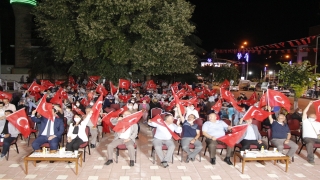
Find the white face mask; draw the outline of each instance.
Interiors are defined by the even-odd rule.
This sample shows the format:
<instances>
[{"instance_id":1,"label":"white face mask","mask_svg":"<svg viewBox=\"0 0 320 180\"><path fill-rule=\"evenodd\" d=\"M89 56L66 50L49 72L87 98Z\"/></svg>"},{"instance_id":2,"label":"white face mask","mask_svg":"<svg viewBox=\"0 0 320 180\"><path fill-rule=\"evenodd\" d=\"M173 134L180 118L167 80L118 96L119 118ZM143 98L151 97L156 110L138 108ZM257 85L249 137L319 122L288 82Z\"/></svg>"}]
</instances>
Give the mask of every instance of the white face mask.
<instances>
[{"instance_id":1,"label":"white face mask","mask_svg":"<svg viewBox=\"0 0 320 180\"><path fill-rule=\"evenodd\" d=\"M76 122L78 122L82 119L80 118L74 118L75 123Z\"/></svg>"},{"instance_id":2,"label":"white face mask","mask_svg":"<svg viewBox=\"0 0 320 180\"><path fill-rule=\"evenodd\" d=\"M128 106L128 109L131 109L129 110L133 109L133 106Z\"/></svg>"},{"instance_id":3,"label":"white face mask","mask_svg":"<svg viewBox=\"0 0 320 180\"><path fill-rule=\"evenodd\" d=\"M194 110L194 107L189 107L190 110Z\"/></svg>"},{"instance_id":4,"label":"white face mask","mask_svg":"<svg viewBox=\"0 0 320 180\"><path fill-rule=\"evenodd\" d=\"M76 106L80 106L80 104L78 103L76 103Z\"/></svg>"},{"instance_id":5,"label":"white face mask","mask_svg":"<svg viewBox=\"0 0 320 180\"><path fill-rule=\"evenodd\" d=\"M315 121L315 119L313 118L309 118L310 121Z\"/></svg>"},{"instance_id":6,"label":"white face mask","mask_svg":"<svg viewBox=\"0 0 320 180\"><path fill-rule=\"evenodd\" d=\"M66 109L67 112L70 112L70 109Z\"/></svg>"},{"instance_id":7,"label":"white face mask","mask_svg":"<svg viewBox=\"0 0 320 180\"><path fill-rule=\"evenodd\" d=\"M92 102L91 101L89 105L92 106L95 104Z\"/></svg>"}]
</instances>

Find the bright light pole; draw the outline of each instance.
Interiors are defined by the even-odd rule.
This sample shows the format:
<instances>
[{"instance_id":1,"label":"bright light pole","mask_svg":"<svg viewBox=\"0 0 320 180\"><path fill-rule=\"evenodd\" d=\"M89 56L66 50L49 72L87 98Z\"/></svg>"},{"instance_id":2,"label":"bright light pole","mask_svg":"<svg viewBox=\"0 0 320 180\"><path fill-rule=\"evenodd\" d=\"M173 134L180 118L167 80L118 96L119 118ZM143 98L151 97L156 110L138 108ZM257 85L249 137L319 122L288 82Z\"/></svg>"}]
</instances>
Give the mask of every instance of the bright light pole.
<instances>
[{"instance_id":1,"label":"bright light pole","mask_svg":"<svg viewBox=\"0 0 320 180\"><path fill-rule=\"evenodd\" d=\"M264 77L266 81L266 73L268 64L266 64L264 68Z\"/></svg>"}]
</instances>

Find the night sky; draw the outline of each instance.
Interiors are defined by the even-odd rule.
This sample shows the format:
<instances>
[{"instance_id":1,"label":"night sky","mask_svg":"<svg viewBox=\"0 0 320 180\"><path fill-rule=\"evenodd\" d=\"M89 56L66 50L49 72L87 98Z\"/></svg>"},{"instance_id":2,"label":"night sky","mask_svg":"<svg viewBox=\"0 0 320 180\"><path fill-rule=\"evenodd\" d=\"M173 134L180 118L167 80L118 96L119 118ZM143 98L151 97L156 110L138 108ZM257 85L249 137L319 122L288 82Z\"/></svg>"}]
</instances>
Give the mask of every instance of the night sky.
<instances>
[{"instance_id":1,"label":"night sky","mask_svg":"<svg viewBox=\"0 0 320 180\"><path fill-rule=\"evenodd\" d=\"M221 49L236 49L245 41L249 42L248 47L251 47L275 43L302 38L308 36L309 27L317 25L320 25L320 11L319 0L269 0L265 1L259 0L244 0L240 1L230 0L187 0L195 5L195 10L191 20L196 24L196 35L203 41L201 47L210 53L214 48ZM9 0L1 0L1 10L2 50L8 50L10 44L14 44L14 17ZM273 64L279 60L279 54L270 59L266 59L267 55L252 55L250 61L259 65L267 63ZM219 55L229 59L237 60L234 54L224 55ZM6 55L2 60L2 64L6 62L10 63L11 56Z\"/></svg>"}]
</instances>

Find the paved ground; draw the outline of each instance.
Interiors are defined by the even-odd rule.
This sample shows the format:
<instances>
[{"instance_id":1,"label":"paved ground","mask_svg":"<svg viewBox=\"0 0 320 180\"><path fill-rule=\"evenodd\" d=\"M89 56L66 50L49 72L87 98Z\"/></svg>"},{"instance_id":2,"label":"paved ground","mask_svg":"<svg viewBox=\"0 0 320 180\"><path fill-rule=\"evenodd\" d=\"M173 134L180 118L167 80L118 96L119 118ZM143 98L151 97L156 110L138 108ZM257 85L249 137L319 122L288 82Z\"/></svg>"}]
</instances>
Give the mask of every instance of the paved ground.
<instances>
[{"instance_id":1,"label":"paved ground","mask_svg":"<svg viewBox=\"0 0 320 180\"><path fill-rule=\"evenodd\" d=\"M121 152L119 158L119 163L114 163L108 166L104 165L106 158L106 146L114 137L110 134L104 135L97 147L91 150L91 155L87 154L86 161L79 170L79 174L75 176L74 164L68 164L65 162L54 162L56 163L43 162L39 163L35 168L31 162L29 162L29 175L24 174L24 169L23 157L32 151L32 147L28 146L24 140L19 140L18 143L20 154L16 153L13 147L10 150L10 156L9 161L4 160L0 162L0 179L14 179L18 180L23 179L49 180L54 179L70 179L93 180L97 179L110 180L167 180L171 179L176 180L187 180L232 179L236 180L243 179L288 179L292 180L297 179L319 179L320 173L320 167L319 150L316 154L315 165L311 165L306 162L306 152L304 149L300 155L295 154L295 161L289 165L289 171L284 173L284 165L280 164L273 165L271 161L264 166L256 162L250 162L246 164L244 174L240 173L240 165L230 166L222 161L225 156L225 150L222 155L217 152L217 164L213 166L209 162L208 152L204 157L202 152L201 163L197 160L189 163L180 162L181 157L177 155L178 144L176 141L176 147L174 155L174 160L173 164L169 164L169 168L164 168L160 166L159 159L154 165L150 157L152 142L151 132L145 124L141 124L141 131L137 143L138 147L137 162L134 167L129 167L127 153ZM35 140L32 137L31 141Z\"/></svg>"}]
</instances>

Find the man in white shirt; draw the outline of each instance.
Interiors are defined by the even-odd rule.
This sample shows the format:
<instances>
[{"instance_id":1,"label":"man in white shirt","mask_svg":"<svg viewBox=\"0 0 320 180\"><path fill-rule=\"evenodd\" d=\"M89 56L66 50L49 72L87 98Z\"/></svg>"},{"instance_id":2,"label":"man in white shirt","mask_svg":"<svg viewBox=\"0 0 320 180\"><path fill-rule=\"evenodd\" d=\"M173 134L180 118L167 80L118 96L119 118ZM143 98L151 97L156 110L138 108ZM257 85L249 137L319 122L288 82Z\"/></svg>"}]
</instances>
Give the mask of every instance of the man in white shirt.
<instances>
[{"instance_id":1,"label":"man in white shirt","mask_svg":"<svg viewBox=\"0 0 320 180\"><path fill-rule=\"evenodd\" d=\"M163 126L153 122L150 119L148 123L151 126L156 128L156 131L154 135L153 144L155 150L164 168L169 167L168 162L170 162L175 148L175 145L172 139L172 135L171 134L166 127ZM172 115L171 114L167 114L164 119L164 122L172 132L181 133L183 129L179 126L180 122L181 121L177 121L177 125L173 123L174 119ZM166 154L165 156L162 150L162 145L164 144L166 145L168 149Z\"/></svg>"},{"instance_id":2,"label":"man in white shirt","mask_svg":"<svg viewBox=\"0 0 320 180\"><path fill-rule=\"evenodd\" d=\"M316 121L316 115L314 114L309 114L309 116L307 116L307 112L313 102L314 101L310 101L306 108L304 109L302 117L303 129L303 140L305 144L306 142L307 155L307 159L310 164L315 164L314 159L313 146L315 143L320 144L320 139L318 139L318 135L320 134L320 123Z\"/></svg>"},{"instance_id":3,"label":"man in white shirt","mask_svg":"<svg viewBox=\"0 0 320 180\"><path fill-rule=\"evenodd\" d=\"M109 164L113 163L112 156L113 158L113 151L118 145L125 144L129 154L130 160L130 166L134 166L134 161L135 151L134 146L135 140L137 136L138 132L138 125L136 124L132 124L125 132L121 133L115 133L114 138L114 140L107 146L108 160L105 164L106 165L111 165ZM125 111L122 116L122 117L111 119L111 123L114 125L115 125L125 117L131 115L130 111Z\"/></svg>"},{"instance_id":4,"label":"man in white shirt","mask_svg":"<svg viewBox=\"0 0 320 180\"><path fill-rule=\"evenodd\" d=\"M216 140L220 137L225 136L226 131L231 129L231 126L228 126L224 121L218 120L216 114L212 113L210 114L209 115L209 121L207 121L203 124L202 128L203 134L206 138L206 142L210 156L211 160L210 163L213 165L217 164L216 163L216 148L218 144L224 144L221 142ZM232 147L227 146L227 152L226 156L224 160L228 165L232 165L232 161L231 163L230 158L232 151Z\"/></svg>"},{"instance_id":5,"label":"man in white shirt","mask_svg":"<svg viewBox=\"0 0 320 180\"><path fill-rule=\"evenodd\" d=\"M9 103L9 99L5 98L3 100L4 106L4 110L10 110L14 112L16 111L16 106L13 104Z\"/></svg>"}]
</instances>

